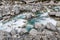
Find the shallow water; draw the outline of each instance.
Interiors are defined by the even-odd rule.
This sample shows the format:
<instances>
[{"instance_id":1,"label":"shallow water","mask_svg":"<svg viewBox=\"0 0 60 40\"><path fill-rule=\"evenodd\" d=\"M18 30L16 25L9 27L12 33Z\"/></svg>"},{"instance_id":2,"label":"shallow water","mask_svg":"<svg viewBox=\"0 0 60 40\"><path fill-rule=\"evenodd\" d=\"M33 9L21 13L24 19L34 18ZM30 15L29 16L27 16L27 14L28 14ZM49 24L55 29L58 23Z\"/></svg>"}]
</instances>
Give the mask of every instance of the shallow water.
<instances>
[{"instance_id":1,"label":"shallow water","mask_svg":"<svg viewBox=\"0 0 60 40\"><path fill-rule=\"evenodd\" d=\"M36 18L32 18L33 19L27 20L28 22L26 26L26 28L29 31L31 30L31 27L30 26L27 26L29 23L30 25L34 25L37 22L43 24L43 25L46 25L49 22L56 26L56 21L48 16L48 13L40 13L40 12L37 12L37 14L36 15L37 17ZM12 25L10 25L15 23L17 21L18 23L15 24L18 25L18 23L20 24L21 23L21 25L23 25L23 22L21 22L21 20L18 20L18 19L22 19L25 20L26 16L25 14L20 14L12 18L10 21L8 21L4 24L2 22L0 23L0 30L6 31L9 32L14 29L12 29ZM10 26L9 28L8 26ZM19 21L19 22L18 21ZM17 26L16 27L17 27ZM8 31L9 30L9 31Z\"/></svg>"}]
</instances>

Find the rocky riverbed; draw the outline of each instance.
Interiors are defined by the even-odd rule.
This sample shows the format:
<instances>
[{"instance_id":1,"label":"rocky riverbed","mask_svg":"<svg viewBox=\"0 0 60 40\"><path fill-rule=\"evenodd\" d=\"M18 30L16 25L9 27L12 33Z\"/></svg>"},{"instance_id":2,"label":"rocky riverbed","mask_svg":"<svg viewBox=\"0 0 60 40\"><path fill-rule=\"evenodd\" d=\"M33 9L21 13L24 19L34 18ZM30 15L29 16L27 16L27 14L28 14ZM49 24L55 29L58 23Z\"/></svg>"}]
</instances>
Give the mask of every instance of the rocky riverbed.
<instances>
[{"instance_id":1,"label":"rocky riverbed","mask_svg":"<svg viewBox=\"0 0 60 40\"><path fill-rule=\"evenodd\" d=\"M1 6L0 7L0 40L60 40L60 20L57 18L60 18L59 11L60 13L60 6L58 5L55 6L54 4L52 5L43 5L42 2L37 2L39 1L35 0L35 3L34 0L29 1L24 0L24 2L20 2L15 1L14 4L8 3L10 2L3 1ZM24 3L26 1L26 4ZM55 15L58 14L57 16Z\"/></svg>"}]
</instances>

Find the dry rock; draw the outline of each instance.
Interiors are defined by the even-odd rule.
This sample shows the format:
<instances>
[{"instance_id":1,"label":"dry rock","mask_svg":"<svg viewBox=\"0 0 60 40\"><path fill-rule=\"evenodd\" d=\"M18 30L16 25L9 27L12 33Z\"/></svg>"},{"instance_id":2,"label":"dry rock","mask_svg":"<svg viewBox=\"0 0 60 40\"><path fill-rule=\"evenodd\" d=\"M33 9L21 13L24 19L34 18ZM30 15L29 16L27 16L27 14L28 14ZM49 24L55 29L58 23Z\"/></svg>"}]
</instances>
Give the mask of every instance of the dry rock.
<instances>
[{"instance_id":1,"label":"dry rock","mask_svg":"<svg viewBox=\"0 0 60 40\"><path fill-rule=\"evenodd\" d=\"M36 31L38 30L33 29L28 33L31 35L36 36L38 32Z\"/></svg>"},{"instance_id":2,"label":"dry rock","mask_svg":"<svg viewBox=\"0 0 60 40\"><path fill-rule=\"evenodd\" d=\"M56 26L55 26L51 23L47 23L47 29L54 31L56 31L57 30Z\"/></svg>"}]
</instances>

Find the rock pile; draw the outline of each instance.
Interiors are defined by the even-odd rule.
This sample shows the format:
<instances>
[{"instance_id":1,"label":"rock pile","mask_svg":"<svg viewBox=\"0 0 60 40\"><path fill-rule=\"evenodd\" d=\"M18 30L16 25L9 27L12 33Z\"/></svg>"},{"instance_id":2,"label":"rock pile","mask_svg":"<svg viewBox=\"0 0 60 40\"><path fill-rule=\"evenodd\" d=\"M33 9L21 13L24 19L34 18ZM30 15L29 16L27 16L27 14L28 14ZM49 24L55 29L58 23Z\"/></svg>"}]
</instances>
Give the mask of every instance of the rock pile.
<instances>
[{"instance_id":1,"label":"rock pile","mask_svg":"<svg viewBox=\"0 0 60 40\"><path fill-rule=\"evenodd\" d=\"M23 4L22 3L21 4L17 2L15 2L16 3L11 5L11 4L8 4L4 2L3 5L0 6L0 17L1 17L1 20L0 20L0 30L5 31L1 33L1 36L0 37L2 37L2 39L1 40L60 40L60 29L56 25L57 24L57 21L53 19L49 16L49 12L51 12L52 8L50 9L49 7L46 6L43 6L43 5L42 6L40 2L37 2L37 3L31 1L37 1L37 0L31 0L29 1L29 0L26 1L26 0L22 0L28 2L26 4ZM2 33L4 33L4 34L2 34ZM4 37L2 37L3 35ZM31 2L32 2L32 3ZM54 15L54 14L53 14ZM59 16L59 15L58 15ZM6 32L6 33L5 33Z\"/></svg>"}]
</instances>

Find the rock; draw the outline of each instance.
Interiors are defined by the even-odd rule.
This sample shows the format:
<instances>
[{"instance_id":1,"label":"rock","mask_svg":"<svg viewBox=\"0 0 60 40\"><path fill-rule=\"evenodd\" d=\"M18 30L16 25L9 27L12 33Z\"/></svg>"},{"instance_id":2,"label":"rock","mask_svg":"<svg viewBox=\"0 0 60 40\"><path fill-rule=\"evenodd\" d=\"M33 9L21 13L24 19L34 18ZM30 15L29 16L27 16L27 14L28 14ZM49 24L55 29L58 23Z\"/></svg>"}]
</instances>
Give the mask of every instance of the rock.
<instances>
[{"instance_id":1,"label":"rock","mask_svg":"<svg viewBox=\"0 0 60 40\"><path fill-rule=\"evenodd\" d=\"M26 19L30 19L34 17L35 15L31 12L25 12L24 14L23 12L23 17L26 17Z\"/></svg>"},{"instance_id":2,"label":"rock","mask_svg":"<svg viewBox=\"0 0 60 40\"><path fill-rule=\"evenodd\" d=\"M60 35L60 27L57 27L57 29Z\"/></svg>"},{"instance_id":3,"label":"rock","mask_svg":"<svg viewBox=\"0 0 60 40\"><path fill-rule=\"evenodd\" d=\"M22 28L22 32L27 33L25 32L29 32L24 28Z\"/></svg>"},{"instance_id":4,"label":"rock","mask_svg":"<svg viewBox=\"0 0 60 40\"><path fill-rule=\"evenodd\" d=\"M50 31L46 29L45 28L43 32L42 30L42 34L49 35L53 35L54 32L52 31Z\"/></svg>"},{"instance_id":5,"label":"rock","mask_svg":"<svg viewBox=\"0 0 60 40\"><path fill-rule=\"evenodd\" d=\"M28 21L23 19L19 19L15 22L13 23L18 27L22 27L26 26L27 22Z\"/></svg>"},{"instance_id":6,"label":"rock","mask_svg":"<svg viewBox=\"0 0 60 40\"><path fill-rule=\"evenodd\" d=\"M38 32L36 31L38 30L32 29L31 30L29 33L31 35L36 36Z\"/></svg>"},{"instance_id":7,"label":"rock","mask_svg":"<svg viewBox=\"0 0 60 40\"><path fill-rule=\"evenodd\" d=\"M55 15L57 13L55 12L49 12L49 15Z\"/></svg>"},{"instance_id":8,"label":"rock","mask_svg":"<svg viewBox=\"0 0 60 40\"><path fill-rule=\"evenodd\" d=\"M17 4L15 5L14 5L12 10L16 13L14 14L18 14L20 12L20 8L18 4Z\"/></svg>"},{"instance_id":9,"label":"rock","mask_svg":"<svg viewBox=\"0 0 60 40\"><path fill-rule=\"evenodd\" d=\"M3 40L4 36L4 31L0 30L0 40Z\"/></svg>"},{"instance_id":10,"label":"rock","mask_svg":"<svg viewBox=\"0 0 60 40\"><path fill-rule=\"evenodd\" d=\"M15 28L16 33L21 33L22 29L23 28Z\"/></svg>"},{"instance_id":11,"label":"rock","mask_svg":"<svg viewBox=\"0 0 60 40\"><path fill-rule=\"evenodd\" d=\"M25 1L27 3L36 1L38 0L22 0Z\"/></svg>"},{"instance_id":12,"label":"rock","mask_svg":"<svg viewBox=\"0 0 60 40\"><path fill-rule=\"evenodd\" d=\"M0 7L0 17L2 17L2 9Z\"/></svg>"},{"instance_id":13,"label":"rock","mask_svg":"<svg viewBox=\"0 0 60 40\"><path fill-rule=\"evenodd\" d=\"M47 36L42 36L42 39L44 40L48 40Z\"/></svg>"},{"instance_id":14,"label":"rock","mask_svg":"<svg viewBox=\"0 0 60 40\"><path fill-rule=\"evenodd\" d=\"M36 35L38 36L35 36L35 40L40 40L40 35Z\"/></svg>"},{"instance_id":15,"label":"rock","mask_svg":"<svg viewBox=\"0 0 60 40\"><path fill-rule=\"evenodd\" d=\"M45 26L44 25L37 22L35 22L35 27L39 32L40 30L40 32L44 30Z\"/></svg>"},{"instance_id":16,"label":"rock","mask_svg":"<svg viewBox=\"0 0 60 40\"><path fill-rule=\"evenodd\" d=\"M55 15L55 16L60 17L60 12L57 12Z\"/></svg>"},{"instance_id":17,"label":"rock","mask_svg":"<svg viewBox=\"0 0 60 40\"><path fill-rule=\"evenodd\" d=\"M16 35L16 31L14 30L11 31L12 36Z\"/></svg>"},{"instance_id":18,"label":"rock","mask_svg":"<svg viewBox=\"0 0 60 40\"><path fill-rule=\"evenodd\" d=\"M57 21L57 25L55 26L60 27L60 21Z\"/></svg>"},{"instance_id":19,"label":"rock","mask_svg":"<svg viewBox=\"0 0 60 40\"><path fill-rule=\"evenodd\" d=\"M57 31L56 25L55 27L52 23L47 23L47 29L54 31Z\"/></svg>"},{"instance_id":20,"label":"rock","mask_svg":"<svg viewBox=\"0 0 60 40\"><path fill-rule=\"evenodd\" d=\"M37 10L36 9L32 9L32 12L36 12Z\"/></svg>"},{"instance_id":21,"label":"rock","mask_svg":"<svg viewBox=\"0 0 60 40\"><path fill-rule=\"evenodd\" d=\"M7 16L3 17L3 20L6 20L10 18L10 16Z\"/></svg>"},{"instance_id":22,"label":"rock","mask_svg":"<svg viewBox=\"0 0 60 40\"><path fill-rule=\"evenodd\" d=\"M10 14L13 16L15 15L13 9Z\"/></svg>"},{"instance_id":23,"label":"rock","mask_svg":"<svg viewBox=\"0 0 60 40\"><path fill-rule=\"evenodd\" d=\"M58 39L54 36L56 35L50 35L50 38L48 39L52 40L56 40Z\"/></svg>"},{"instance_id":24,"label":"rock","mask_svg":"<svg viewBox=\"0 0 60 40\"><path fill-rule=\"evenodd\" d=\"M31 35L25 35L24 40L31 40L33 39L29 36Z\"/></svg>"},{"instance_id":25,"label":"rock","mask_svg":"<svg viewBox=\"0 0 60 40\"><path fill-rule=\"evenodd\" d=\"M33 27L33 25L27 24L26 26L26 30L29 32Z\"/></svg>"}]
</instances>

